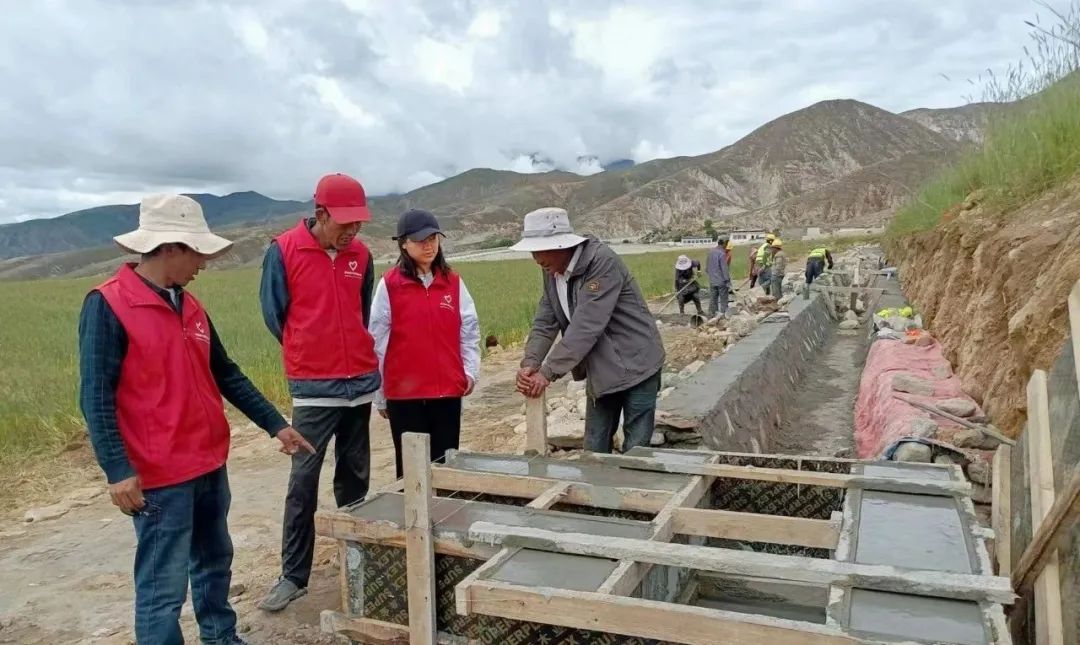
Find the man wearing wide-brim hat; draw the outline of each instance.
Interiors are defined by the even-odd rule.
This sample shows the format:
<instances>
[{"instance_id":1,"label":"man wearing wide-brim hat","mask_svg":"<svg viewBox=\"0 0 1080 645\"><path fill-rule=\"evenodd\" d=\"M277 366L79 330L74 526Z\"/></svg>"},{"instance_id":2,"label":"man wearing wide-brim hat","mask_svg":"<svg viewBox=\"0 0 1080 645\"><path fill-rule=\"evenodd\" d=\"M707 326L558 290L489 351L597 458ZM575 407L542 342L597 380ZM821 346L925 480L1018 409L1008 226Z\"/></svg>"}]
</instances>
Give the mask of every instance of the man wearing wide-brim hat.
<instances>
[{"instance_id":1,"label":"man wearing wide-brim hat","mask_svg":"<svg viewBox=\"0 0 1080 645\"><path fill-rule=\"evenodd\" d=\"M633 276L618 255L595 237L575 235L564 208L541 208L525 215L522 239L511 249L529 252L544 271L543 290L517 378L517 390L530 397L539 397L551 383L571 372L576 380L586 379L587 405L585 427L585 450L609 453L622 416L625 451L637 445L648 445L653 433L657 396L665 353L655 321Z\"/></svg>"},{"instance_id":2,"label":"man wearing wide-brim hat","mask_svg":"<svg viewBox=\"0 0 1080 645\"><path fill-rule=\"evenodd\" d=\"M231 498L226 470L230 433L223 397L282 444L281 452L311 451L312 447L289 425L228 356L201 302L183 289L211 259L229 249L231 242L209 232L199 203L182 195L154 195L141 200L138 230L113 238L122 248L141 257L137 263L122 265L115 275L91 290L85 299L79 323L80 403L97 460L105 473L113 503L133 519L137 542L135 557L135 634L138 645L183 643L179 619L189 584L203 644L243 644L236 632L236 616L228 600L233 549L226 522Z\"/></svg>"}]
</instances>

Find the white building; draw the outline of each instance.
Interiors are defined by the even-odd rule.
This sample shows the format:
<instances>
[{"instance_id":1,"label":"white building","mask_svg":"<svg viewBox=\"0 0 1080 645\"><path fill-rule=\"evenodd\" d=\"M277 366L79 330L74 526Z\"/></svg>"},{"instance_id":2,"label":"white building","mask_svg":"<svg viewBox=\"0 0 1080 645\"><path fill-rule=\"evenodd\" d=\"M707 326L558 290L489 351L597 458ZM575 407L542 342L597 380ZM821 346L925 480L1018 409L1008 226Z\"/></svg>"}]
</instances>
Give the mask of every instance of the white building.
<instances>
[{"instance_id":1,"label":"white building","mask_svg":"<svg viewBox=\"0 0 1080 645\"><path fill-rule=\"evenodd\" d=\"M751 230L737 230L732 232L730 236L731 242L736 245L740 245L751 244L764 239L767 232L763 229L753 229Z\"/></svg>"},{"instance_id":2,"label":"white building","mask_svg":"<svg viewBox=\"0 0 1080 645\"><path fill-rule=\"evenodd\" d=\"M707 237L684 237L678 242L678 246L710 246L716 243L716 239Z\"/></svg>"}]
</instances>

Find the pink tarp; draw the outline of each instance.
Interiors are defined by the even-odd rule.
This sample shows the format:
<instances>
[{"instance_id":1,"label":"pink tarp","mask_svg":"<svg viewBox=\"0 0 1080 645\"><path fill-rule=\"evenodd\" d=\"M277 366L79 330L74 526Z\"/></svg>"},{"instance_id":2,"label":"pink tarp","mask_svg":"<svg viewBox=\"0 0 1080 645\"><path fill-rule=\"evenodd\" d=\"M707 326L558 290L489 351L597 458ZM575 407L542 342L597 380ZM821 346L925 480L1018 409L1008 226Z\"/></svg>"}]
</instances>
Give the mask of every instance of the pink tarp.
<instances>
[{"instance_id":1,"label":"pink tarp","mask_svg":"<svg viewBox=\"0 0 1080 645\"><path fill-rule=\"evenodd\" d=\"M936 438L947 442L961 427L947 420L930 414L900 399L896 395L931 404L947 399L960 398L971 401L970 397L963 392L959 378L953 374L950 363L943 357L941 345L935 340L928 345L922 346L894 340L877 340L870 348L862 375L855 410L855 429L856 451L858 458L878 458L889 445L902 438L911 436L911 421L919 417L930 418L942 429ZM928 396L895 392L892 388L893 377L899 374L907 374L926 381L933 386L933 396Z\"/></svg>"}]
</instances>

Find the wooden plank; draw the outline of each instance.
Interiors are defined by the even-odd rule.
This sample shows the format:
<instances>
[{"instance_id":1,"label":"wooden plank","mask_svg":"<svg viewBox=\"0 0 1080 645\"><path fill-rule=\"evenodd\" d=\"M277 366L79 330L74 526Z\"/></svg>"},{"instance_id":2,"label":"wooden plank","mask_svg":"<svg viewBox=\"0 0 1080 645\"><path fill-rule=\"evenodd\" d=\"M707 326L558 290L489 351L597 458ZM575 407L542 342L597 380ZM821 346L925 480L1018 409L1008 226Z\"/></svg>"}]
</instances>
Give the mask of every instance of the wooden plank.
<instances>
[{"instance_id":1,"label":"wooden plank","mask_svg":"<svg viewBox=\"0 0 1080 645\"><path fill-rule=\"evenodd\" d=\"M1067 298L1068 305L1070 332L1069 342L1071 342L1074 361L1074 373L1077 379L1078 391L1080 391L1080 279L1073 286Z\"/></svg>"},{"instance_id":2,"label":"wooden plank","mask_svg":"<svg viewBox=\"0 0 1080 645\"><path fill-rule=\"evenodd\" d=\"M995 558L998 574L1003 575L1012 571L1011 538L1011 488L1010 480L1012 447L1005 445L1000 445L995 452L992 464L992 526L995 536Z\"/></svg>"},{"instance_id":3,"label":"wooden plank","mask_svg":"<svg viewBox=\"0 0 1080 645\"><path fill-rule=\"evenodd\" d=\"M832 286L813 284L810 287L812 291L819 291L834 294L850 294L855 295L867 293L878 294L883 294L886 290L882 288L873 287L839 286Z\"/></svg>"},{"instance_id":4,"label":"wooden plank","mask_svg":"<svg viewBox=\"0 0 1080 645\"><path fill-rule=\"evenodd\" d=\"M323 610L320 615L321 632L341 636L369 645L410 645L408 628L402 625L368 618L350 616L331 610ZM479 641L439 632L435 642L441 645L480 645Z\"/></svg>"},{"instance_id":5,"label":"wooden plank","mask_svg":"<svg viewBox=\"0 0 1080 645\"><path fill-rule=\"evenodd\" d=\"M434 548L432 535L431 502L433 491L430 467L430 435L425 433L404 433L403 438L404 506L409 629L410 641L413 645L432 645L436 642Z\"/></svg>"},{"instance_id":6,"label":"wooden plank","mask_svg":"<svg viewBox=\"0 0 1080 645\"><path fill-rule=\"evenodd\" d=\"M369 520L356 517L340 510L334 511L318 511L315 516L316 534L335 539L405 548L405 531L398 523L384 520ZM458 536L445 532L439 532L436 526L436 533L434 537L434 548L437 553L477 559L488 559L499 550L489 545L466 542L463 536Z\"/></svg>"},{"instance_id":7,"label":"wooden plank","mask_svg":"<svg viewBox=\"0 0 1080 645\"><path fill-rule=\"evenodd\" d=\"M527 587L484 580L475 582L465 589L474 613L532 622L694 645L715 645L720 642L729 645L853 645L862 641L833 627L804 622L633 598L544 587Z\"/></svg>"},{"instance_id":8,"label":"wooden plank","mask_svg":"<svg viewBox=\"0 0 1080 645\"><path fill-rule=\"evenodd\" d=\"M1061 496L1057 498L1035 533L1029 545L1022 555L1016 567L1012 572L1014 587L1018 592L1025 591L1032 586L1036 578L1045 567L1051 556L1062 544L1075 524L1080 520L1080 465L1077 465Z\"/></svg>"},{"instance_id":9,"label":"wooden plank","mask_svg":"<svg viewBox=\"0 0 1080 645\"><path fill-rule=\"evenodd\" d=\"M434 465L431 470L435 488L440 489L534 499L560 480L552 478L461 470L445 466ZM570 504L615 510L628 510L658 514L672 497L672 492L637 488L606 487L583 483L571 483L562 502Z\"/></svg>"},{"instance_id":10,"label":"wooden plank","mask_svg":"<svg viewBox=\"0 0 1080 645\"><path fill-rule=\"evenodd\" d=\"M563 533L524 527L513 527L484 522L475 522L468 533L471 539L546 551L607 558L614 558L728 574L754 576L825 585L834 584L916 595L1008 603L1014 599L1009 578L901 568L887 565L871 565L812 558L668 543L646 540L574 533Z\"/></svg>"},{"instance_id":11,"label":"wooden plank","mask_svg":"<svg viewBox=\"0 0 1080 645\"><path fill-rule=\"evenodd\" d=\"M1052 458L1050 444L1049 412L1046 371L1034 370L1027 387L1028 418L1027 430L1032 518L1032 530L1036 533L1053 504L1055 495ZM1063 635L1058 556L1056 552L1051 554L1043 569L1037 576L1034 590L1036 645L1063 645Z\"/></svg>"},{"instance_id":12,"label":"wooden plank","mask_svg":"<svg viewBox=\"0 0 1080 645\"><path fill-rule=\"evenodd\" d=\"M352 616L350 597L351 596L349 583L347 561L347 543L343 540L338 540L339 581L341 597L341 605L344 613Z\"/></svg>"},{"instance_id":13,"label":"wooden plank","mask_svg":"<svg viewBox=\"0 0 1080 645\"><path fill-rule=\"evenodd\" d=\"M947 495L970 494L971 486L966 482L921 480L773 468L763 468L722 464L702 464L667 462L650 458L592 453L584 459L620 466L627 469L682 474L691 474L722 478L742 479L794 484L932 495Z\"/></svg>"},{"instance_id":14,"label":"wooden plank","mask_svg":"<svg viewBox=\"0 0 1080 645\"><path fill-rule=\"evenodd\" d=\"M547 439L547 416L546 391L537 398L526 398L526 439L525 450L526 454L533 454L546 455L548 450Z\"/></svg>"},{"instance_id":15,"label":"wooden plank","mask_svg":"<svg viewBox=\"0 0 1080 645\"><path fill-rule=\"evenodd\" d=\"M674 495L665 507L652 522L652 529L650 539L667 542L674 536L674 511L679 507L698 504L708 490L712 480L697 476L691 478L687 485ZM619 595L631 595L645 578L653 565L649 563L636 562L632 560L622 560L599 588L598 592Z\"/></svg>"},{"instance_id":16,"label":"wooden plank","mask_svg":"<svg viewBox=\"0 0 1080 645\"><path fill-rule=\"evenodd\" d=\"M566 496L571 486L570 482L561 481L554 484L531 502L525 505L530 508L541 509L548 509L557 503Z\"/></svg>"},{"instance_id":17,"label":"wooden plank","mask_svg":"<svg viewBox=\"0 0 1080 645\"><path fill-rule=\"evenodd\" d=\"M674 532L679 534L778 544L794 545L835 550L839 539L840 525L830 520L809 519L754 513L686 508L676 509Z\"/></svg>"}]
</instances>

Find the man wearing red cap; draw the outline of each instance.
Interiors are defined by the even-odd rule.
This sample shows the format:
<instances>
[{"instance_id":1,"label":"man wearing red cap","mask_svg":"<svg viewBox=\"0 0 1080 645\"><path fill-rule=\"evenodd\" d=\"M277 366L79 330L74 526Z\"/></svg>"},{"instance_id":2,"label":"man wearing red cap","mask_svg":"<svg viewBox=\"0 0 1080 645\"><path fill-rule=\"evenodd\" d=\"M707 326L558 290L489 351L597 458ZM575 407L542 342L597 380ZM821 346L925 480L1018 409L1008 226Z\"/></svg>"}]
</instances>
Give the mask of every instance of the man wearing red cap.
<instances>
[{"instance_id":1,"label":"man wearing red cap","mask_svg":"<svg viewBox=\"0 0 1080 645\"><path fill-rule=\"evenodd\" d=\"M338 507L365 499L369 483L369 426L371 403L381 384L378 359L367 327L374 280L373 258L367 248L356 236L363 222L371 219L363 186L356 180L344 174L331 174L320 179L314 195L314 216L306 218L271 242L264 259L260 296L264 322L283 347L283 361L293 406L293 427L316 448L314 453L293 457L284 513L281 577L258 607L268 611L278 611L305 594L312 567L315 537L314 526L320 470L331 438L335 439L334 493Z\"/></svg>"}]
</instances>

